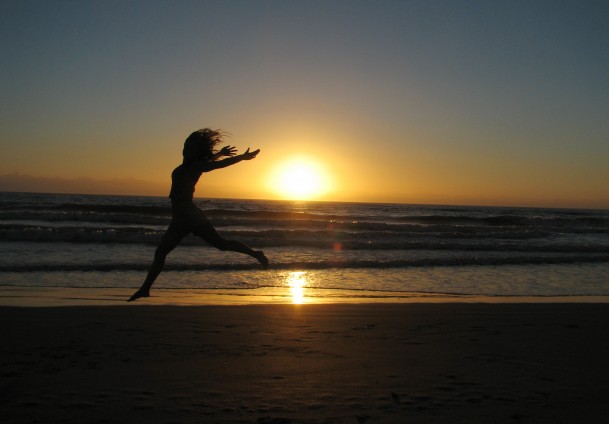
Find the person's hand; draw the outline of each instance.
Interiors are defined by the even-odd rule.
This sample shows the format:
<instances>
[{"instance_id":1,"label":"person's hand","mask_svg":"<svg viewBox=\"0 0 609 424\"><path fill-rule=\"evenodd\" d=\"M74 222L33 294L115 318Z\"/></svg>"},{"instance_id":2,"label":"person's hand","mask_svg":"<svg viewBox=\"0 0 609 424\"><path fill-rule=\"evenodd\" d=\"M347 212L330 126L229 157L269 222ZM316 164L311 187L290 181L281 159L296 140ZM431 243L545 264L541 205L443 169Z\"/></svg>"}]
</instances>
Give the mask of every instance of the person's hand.
<instances>
[{"instance_id":1,"label":"person's hand","mask_svg":"<svg viewBox=\"0 0 609 424\"><path fill-rule=\"evenodd\" d=\"M258 149L252 152L248 151L251 150L248 148L242 155L243 159L245 160L249 160L253 159L257 156L260 151L260 149Z\"/></svg>"},{"instance_id":2,"label":"person's hand","mask_svg":"<svg viewBox=\"0 0 609 424\"><path fill-rule=\"evenodd\" d=\"M232 146L225 146L219 151L219 155L224 156L234 156L236 153L236 148Z\"/></svg>"}]
</instances>

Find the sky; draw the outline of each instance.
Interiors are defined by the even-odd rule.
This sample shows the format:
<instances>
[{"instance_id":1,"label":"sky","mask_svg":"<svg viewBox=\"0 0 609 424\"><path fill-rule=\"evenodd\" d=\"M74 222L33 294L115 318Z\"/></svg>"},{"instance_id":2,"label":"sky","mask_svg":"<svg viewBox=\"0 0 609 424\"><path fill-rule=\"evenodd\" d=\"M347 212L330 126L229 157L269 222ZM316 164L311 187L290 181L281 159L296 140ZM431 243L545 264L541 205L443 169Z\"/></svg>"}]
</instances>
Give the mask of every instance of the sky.
<instances>
[{"instance_id":1,"label":"sky","mask_svg":"<svg viewBox=\"0 0 609 424\"><path fill-rule=\"evenodd\" d=\"M609 1L516 0L494 1L336 1L232 1L143 0L53 1L3 0L0 7L0 190L121 194L168 195L171 171L181 162L182 143L191 131L204 127L219 128L231 134L227 142L240 150L261 148L258 158L203 175L197 188L196 196L263 199L286 198L295 194L279 184L289 180L290 163L303 162L318 181L310 199L336 201L609 208Z\"/></svg>"}]
</instances>

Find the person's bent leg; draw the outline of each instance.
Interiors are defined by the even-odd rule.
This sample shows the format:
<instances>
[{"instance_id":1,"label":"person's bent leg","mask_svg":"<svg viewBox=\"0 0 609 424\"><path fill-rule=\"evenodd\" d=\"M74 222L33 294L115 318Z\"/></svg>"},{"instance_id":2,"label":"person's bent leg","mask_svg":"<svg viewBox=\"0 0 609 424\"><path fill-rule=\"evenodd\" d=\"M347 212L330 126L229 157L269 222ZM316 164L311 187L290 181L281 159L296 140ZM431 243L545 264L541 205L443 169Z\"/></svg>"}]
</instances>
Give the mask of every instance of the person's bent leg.
<instances>
[{"instance_id":1,"label":"person's bent leg","mask_svg":"<svg viewBox=\"0 0 609 424\"><path fill-rule=\"evenodd\" d=\"M268 267L269 262L263 251L257 251L252 249L248 246L241 242L234 240L229 240L223 238L214 246L219 249L225 251L232 251L249 255L256 259L264 268Z\"/></svg>"},{"instance_id":2,"label":"person's bent leg","mask_svg":"<svg viewBox=\"0 0 609 424\"><path fill-rule=\"evenodd\" d=\"M254 250L245 244L235 240L229 240L224 238L210 225L203 231L197 231L196 234L209 244L218 249L224 251L231 251L248 255L256 259L264 268L268 267L269 262L263 251L258 251Z\"/></svg>"},{"instance_id":3,"label":"person's bent leg","mask_svg":"<svg viewBox=\"0 0 609 424\"><path fill-rule=\"evenodd\" d=\"M163 269L164 267L166 256L177 246L184 236L183 234L174 231L168 230L164 235L160 243L155 252L154 259L149 269L146 279L142 285L128 300L130 302L142 297L149 297L150 289L156 279Z\"/></svg>"},{"instance_id":4,"label":"person's bent leg","mask_svg":"<svg viewBox=\"0 0 609 424\"><path fill-rule=\"evenodd\" d=\"M209 244L223 251L232 251L249 255L257 260L264 268L268 267L269 262L263 251L255 251L245 244L235 240L228 240L221 236L200 210L196 218L197 220L193 233L201 238Z\"/></svg>"}]
</instances>

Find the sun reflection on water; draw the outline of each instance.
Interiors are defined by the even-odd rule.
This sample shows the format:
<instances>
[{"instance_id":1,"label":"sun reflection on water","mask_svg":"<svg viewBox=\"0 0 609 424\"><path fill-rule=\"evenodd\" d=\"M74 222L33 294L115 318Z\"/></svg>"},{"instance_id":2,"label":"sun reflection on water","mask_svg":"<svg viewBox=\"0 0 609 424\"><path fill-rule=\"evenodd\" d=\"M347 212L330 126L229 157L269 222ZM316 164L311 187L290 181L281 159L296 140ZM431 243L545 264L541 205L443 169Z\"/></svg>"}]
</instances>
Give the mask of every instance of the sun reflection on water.
<instances>
[{"instance_id":1,"label":"sun reflection on water","mask_svg":"<svg viewBox=\"0 0 609 424\"><path fill-rule=\"evenodd\" d=\"M287 282L291 292L292 296L292 304L301 304L305 303L304 289L307 284L306 276L306 272L302 271L293 271L288 274L287 278Z\"/></svg>"}]
</instances>

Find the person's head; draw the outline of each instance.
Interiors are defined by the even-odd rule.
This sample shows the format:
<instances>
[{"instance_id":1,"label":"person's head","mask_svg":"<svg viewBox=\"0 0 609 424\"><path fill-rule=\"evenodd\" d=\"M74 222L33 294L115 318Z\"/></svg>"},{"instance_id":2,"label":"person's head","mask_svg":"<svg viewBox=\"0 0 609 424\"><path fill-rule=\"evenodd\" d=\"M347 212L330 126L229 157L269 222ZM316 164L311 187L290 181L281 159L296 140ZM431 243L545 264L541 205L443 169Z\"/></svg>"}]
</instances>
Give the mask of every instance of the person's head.
<instances>
[{"instance_id":1,"label":"person's head","mask_svg":"<svg viewBox=\"0 0 609 424\"><path fill-rule=\"evenodd\" d=\"M184 144L183 155L184 161L191 161L211 158L215 151L215 146L222 141L223 133L219 130L213 130L209 128L206 128L195 131L189 135Z\"/></svg>"}]
</instances>

